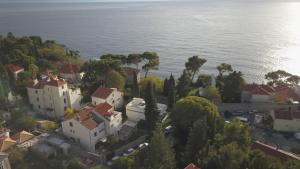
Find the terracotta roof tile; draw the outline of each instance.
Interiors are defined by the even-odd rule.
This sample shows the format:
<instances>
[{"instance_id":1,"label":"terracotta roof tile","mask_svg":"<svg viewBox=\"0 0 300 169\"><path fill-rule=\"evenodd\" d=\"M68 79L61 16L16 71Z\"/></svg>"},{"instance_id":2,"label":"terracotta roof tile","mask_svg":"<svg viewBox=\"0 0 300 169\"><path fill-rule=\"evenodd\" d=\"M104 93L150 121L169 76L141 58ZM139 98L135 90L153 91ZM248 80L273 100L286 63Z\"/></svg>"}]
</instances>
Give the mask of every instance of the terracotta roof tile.
<instances>
[{"instance_id":1,"label":"terracotta roof tile","mask_svg":"<svg viewBox=\"0 0 300 169\"><path fill-rule=\"evenodd\" d=\"M100 98L102 99L106 99L113 91L113 89L109 88L104 88L100 87L91 95L94 97Z\"/></svg>"},{"instance_id":2,"label":"terracotta roof tile","mask_svg":"<svg viewBox=\"0 0 300 169\"><path fill-rule=\"evenodd\" d=\"M276 94L277 98L283 101L287 101L287 100L291 99L295 101L300 101L300 99L298 95L296 94L294 90L288 87L281 87L276 89Z\"/></svg>"},{"instance_id":3,"label":"terracotta roof tile","mask_svg":"<svg viewBox=\"0 0 300 169\"><path fill-rule=\"evenodd\" d=\"M262 143L258 141L255 141L252 145L252 149L257 149L262 151L266 154L273 157L277 158L283 161L284 162L290 160L300 160L300 157L288 152L266 144Z\"/></svg>"},{"instance_id":4,"label":"terracotta roof tile","mask_svg":"<svg viewBox=\"0 0 300 169\"><path fill-rule=\"evenodd\" d=\"M8 69L6 70L12 73L18 72L19 71L24 70L24 68L18 65L14 64L8 64L4 66L6 67L4 68Z\"/></svg>"},{"instance_id":5,"label":"terracotta roof tile","mask_svg":"<svg viewBox=\"0 0 300 169\"><path fill-rule=\"evenodd\" d=\"M93 109L86 109L76 114L74 118L75 118L75 120L79 121L82 125L91 130L97 127L99 123L95 120L94 120L91 110Z\"/></svg>"},{"instance_id":6,"label":"terracotta roof tile","mask_svg":"<svg viewBox=\"0 0 300 169\"><path fill-rule=\"evenodd\" d=\"M108 117L114 114L111 112L112 106L109 104L105 102L106 103L102 103L96 106L94 110L94 112L98 113L100 115L106 117Z\"/></svg>"},{"instance_id":7,"label":"terracotta roof tile","mask_svg":"<svg viewBox=\"0 0 300 169\"><path fill-rule=\"evenodd\" d=\"M0 138L0 151L3 152L7 150L15 145L16 145L16 141L15 141L8 137L4 136Z\"/></svg>"},{"instance_id":8,"label":"terracotta roof tile","mask_svg":"<svg viewBox=\"0 0 300 169\"><path fill-rule=\"evenodd\" d=\"M245 91L247 91L251 93L251 94L260 95L270 95L275 91L271 86L265 85L251 84L246 85L242 86L242 90Z\"/></svg>"},{"instance_id":9,"label":"terracotta roof tile","mask_svg":"<svg viewBox=\"0 0 300 169\"><path fill-rule=\"evenodd\" d=\"M201 169L192 163L189 164L189 165L184 168L185 169Z\"/></svg>"},{"instance_id":10,"label":"terracotta roof tile","mask_svg":"<svg viewBox=\"0 0 300 169\"><path fill-rule=\"evenodd\" d=\"M34 135L28 132L24 131L23 131L21 132L20 132L13 136L11 138L17 142L18 143L22 143L31 139L36 136L34 136Z\"/></svg>"}]
</instances>

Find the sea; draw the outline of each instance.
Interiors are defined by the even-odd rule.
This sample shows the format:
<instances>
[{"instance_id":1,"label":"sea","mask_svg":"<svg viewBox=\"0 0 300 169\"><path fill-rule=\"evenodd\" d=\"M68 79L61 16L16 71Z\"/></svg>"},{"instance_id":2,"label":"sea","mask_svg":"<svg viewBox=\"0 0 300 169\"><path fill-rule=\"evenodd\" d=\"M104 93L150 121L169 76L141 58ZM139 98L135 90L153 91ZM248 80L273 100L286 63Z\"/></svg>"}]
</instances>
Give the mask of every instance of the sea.
<instances>
[{"instance_id":1,"label":"sea","mask_svg":"<svg viewBox=\"0 0 300 169\"><path fill-rule=\"evenodd\" d=\"M109 53L118 54L140 53L146 51L156 51L160 57L160 69L151 72L162 77L168 77L171 73L177 77L181 74L187 59L192 56L197 55L208 60L200 70L200 74L217 74L216 66L222 63L231 64L235 70L242 72L246 80L250 82L264 82L264 75L268 72L280 69L300 76L300 0L196 0L192 1L184 0L170 1L98 2L74 1L38 1L34 2L26 1L6 1L0 0L0 34L5 35L9 32L13 32L17 36L39 35L44 39L50 39L66 45L70 49L79 50L84 60L97 59L101 55Z\"/></svg>"}]
</instances>

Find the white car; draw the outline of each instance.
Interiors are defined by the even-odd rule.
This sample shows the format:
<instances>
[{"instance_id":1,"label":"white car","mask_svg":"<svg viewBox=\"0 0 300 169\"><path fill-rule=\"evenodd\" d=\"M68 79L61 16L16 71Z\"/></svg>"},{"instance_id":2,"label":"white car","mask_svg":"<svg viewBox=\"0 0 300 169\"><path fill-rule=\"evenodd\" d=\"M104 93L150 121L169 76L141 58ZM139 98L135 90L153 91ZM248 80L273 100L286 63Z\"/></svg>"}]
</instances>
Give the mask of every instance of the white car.
<instances>
[{"instance_id":1,"label":"white car","mask_svg":"<svg viewBox=\"0 0 300 169\"><path fill-rule=\"evenodd\" d=\"M126 157L132 154L135 150L132 148L129 149L124 153L123 154L124 157Z\"/></svg>"},{"instance_id":2,"label":"white car","mask_svg":"<svg viewBox=\"0 0 300 169\"><path fill-rule=\"evenodd\" d=\"M150 144L146 142L144 143L143 143L139 145L139 149L142 149L148 146Z\"/></svg>"}]
</instances>

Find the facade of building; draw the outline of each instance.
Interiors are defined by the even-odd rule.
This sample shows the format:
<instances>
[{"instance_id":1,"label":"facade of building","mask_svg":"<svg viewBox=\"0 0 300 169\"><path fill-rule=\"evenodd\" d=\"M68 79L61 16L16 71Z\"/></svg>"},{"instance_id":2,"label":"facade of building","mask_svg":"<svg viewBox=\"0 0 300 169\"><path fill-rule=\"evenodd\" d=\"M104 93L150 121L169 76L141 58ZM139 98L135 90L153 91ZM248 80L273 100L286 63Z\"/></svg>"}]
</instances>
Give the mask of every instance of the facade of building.
<instances>
[{"instance_id":1,"label":"facade of building","mask_svg":"<svg viewBox=\"0 0 300 169\"><path fill-rule=\"evenodd\" d=\"M145 101L141 98L133 98L133 100L126 105L126 114L128 118L129 121L132 121L137 122L141 120L145 120L145 105L146 107ZM158 103L157 106L160 112L160 115L162 115L166 113L167 107L166 105Z\"/></svg>"},{"instance_id":2,"label":"facade of building","mask_svg":"<svg viewBox=\"0 0 300 169\"><path fill-rule=\"evenodd\" d=\"M8 158L8 154L1 152L0 153L0 169L11 169L10 163Z\"/></svg>"},{"instance_id":3,"label":"facade of building","mask_svg":"<svg viewBox=\"0 0 300 169\"><path fill-rule=\"evenodd\" d=\"M80 82L84 74L81 70L80 65L76 64L72 64L68 63L69 64L64 64L60 66L59 73L60 71L60 76L65 79L69 82L76 83L76 82Z\"/></svg>"},{"instance_id":4,"label":"facade of building","mask_svg":"<svg viewBox=\"0 0 300 169\"><path fill-rule=\"evenodd\" d=\"M90 151L95 152L97 143L105 141L107 136L112 135L116 135L120 129L122 125L122 116L121 112L114 111L113 107L107 103L100 103L95 107L91 108L91 107L83 109L73 117L62 122L62 130L65 136L74 140L79 143L85 148Z\"/></svg>"},{"instance_id":5,"label":"facade of building","mask_svg":"<svg viewBox=\"0 0 300 169\"><path fill-rule=\"evenodd\" d=\"M48 78L35 82L27 88L28 95L29 101L33 108L42 114L48 116L48 117L59 118L63 117L64 112L67 108L71 108L76 110L80 109L80 102L82 98L81 94L80 89L72 89L68 88L67 82L63 80L56 78L50 77L46 77Z\"/></svg>"},{"instance_id":6,"label":"facade of building","mask_svg":"<svg viewBox=\"0 0 300 169\"><path fill-rule=\"evenodd\" d=\"M92 104L96 106L97 105L101 103L107 103L113 106L115 110L119 108L122 107L124 101L123 97L123 93L119 91L115 88L105 88L99 87L92 95Z\"/></svg>"},{"instance_id":7,"label":"facade of building","mask_svg":"<svg viewBox=\"0 0 300 169\"><path fill-rule=\"evenodd\" d=\"M273 120L273 129L277 131L286 132L300 132L300 111L298 110L291 110L293 109L285 110L284 109L280 110L272 111L271 113Z\"/></svg>"},{"instance_id":8,"label":"facade of building","mask_svg":"<svg viewBox=\"0 0 300 169\"><path fill-rule=\"evenodd\" d=\"M16 79L18 78L18 74L24 72L24 68L18 65L12 64L9 64L5 65L5 67L8 73L14 77Z\"/></svg>"}]
</instances>

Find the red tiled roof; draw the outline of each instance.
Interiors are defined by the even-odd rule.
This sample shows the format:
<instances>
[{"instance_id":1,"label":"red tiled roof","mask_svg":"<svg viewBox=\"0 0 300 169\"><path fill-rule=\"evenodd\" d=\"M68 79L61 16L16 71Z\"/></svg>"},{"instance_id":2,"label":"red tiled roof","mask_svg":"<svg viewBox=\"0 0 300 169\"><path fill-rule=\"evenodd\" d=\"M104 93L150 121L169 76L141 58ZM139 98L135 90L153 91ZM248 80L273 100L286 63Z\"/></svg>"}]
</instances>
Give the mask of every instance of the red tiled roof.
<instances>
[{"instance_id":1,"label":"red tiled roof","mask_svg":"<svg viewBox=\"0 0 300 169\"><path fill-rule=\"evenodd\" d=\"M259 95L269 95L273 93L275 91L271 86L265 85L251 84L246 85L242 86L242 90L245 91L252 93L250 94Z\"/></svg>"},{"instance_id":2,"label":"red tiled roof","mask_svg":"<svg viewBox=\"0 0 300 169\"><path fill-rule=\"evenodd\" d=\"M86 109L76 114L74 118L82 124L82 125L91 130L97 127L99 123L96 122L93 118L91 112L92 109Z\"/></svg>"},{"instance_id":3,"label":"red tiled roof","mask_svg":"<svg viewBox=\"0 0 300 169\"><path fill-rule=\"evenodd\" d=\"M105 99L113 92L113 89L109 88L104 88L100 87L91 95L94 97Z\"/></svg>"},{"instance_id":4,"label":"red tiled roof","mask_svg":"<svg viewBox=\"0 0 300 169\"><path fill-rule=\"evenodd\" d=\"M257 149L262 151L266 154L273 157L277 158L283 161L284 162L290 160L300 160L300 157L288 152L266 144L262 143L258 141L255 141L252 145L252 149Z\"/></svg>"},{"instance_id":5,"label":"red tiled roof","mask_svg":"<svg viewBox=\"0 0 300 169\"><path fill-rule=\"evenodd\" d=\"M277 98L283 101L288 101L286 100L291 99L295 101L300 101L300 99L298 95L296 94L294 90L288 87L279 87L277 88L276 89L276 94Z\"/></svg>"},{"instance_id":6,"label":"red tiled roof","mask_svg":"<svg viewBox=\"0 0 300 169\"><path fill-rule=\"evenodd\" d=\"M4 66L6 67L4 68L8 69L6 70L12 73L18 72L19 71L24 70L24 68L18 65L14 64L8 64Z\"/></svg>"},{"instance_id":7,"label":"red tiled roof","mask_svg":"<svg viewBox=\"0 0 300 169\"><path fill-rule=\"evenodd\" d=\"M189 164L189 165L184 168L185 169L201 169L192 163Z\"/></svg>"},{"instance_id":8,"label":"red tiled roof","mask_svg":"<svg viewBox=\"0 0 300 169\"><path fill-rule=\"evenodd\" d=\"M80 73L80 65L76 64L65 64L63 65L62 65L59 71L61 72L59 73L67 74Z\"/></svg>"},{"instance_id":9,"label":"red tiled roof","mask_svg":"<svg viewBox=\"0 0 300 169\"><path fill-rule=\"evenodd\" d=\"M39 89L43 89L45 85L53 86L58 87L62 86L63 85L67 83L64 80L51 78L47 80L39 80L38 83L34 84L33 82L30 86L29 84L29 88Z\"/></svg>"},{"instance_id":10,"label":"red tiled roof","mask_svg":"<svg viewBox=\"0 0 300 169\"><path fill-rule=\"evenodd\" d=\"M105 102L105 103L98 104L94 109L94 112L98 113L100 115L105 117L110 116L114 113L110 112L110 111L112 108L113 107L109 104Z\"/></svg>"}]
</instances>

